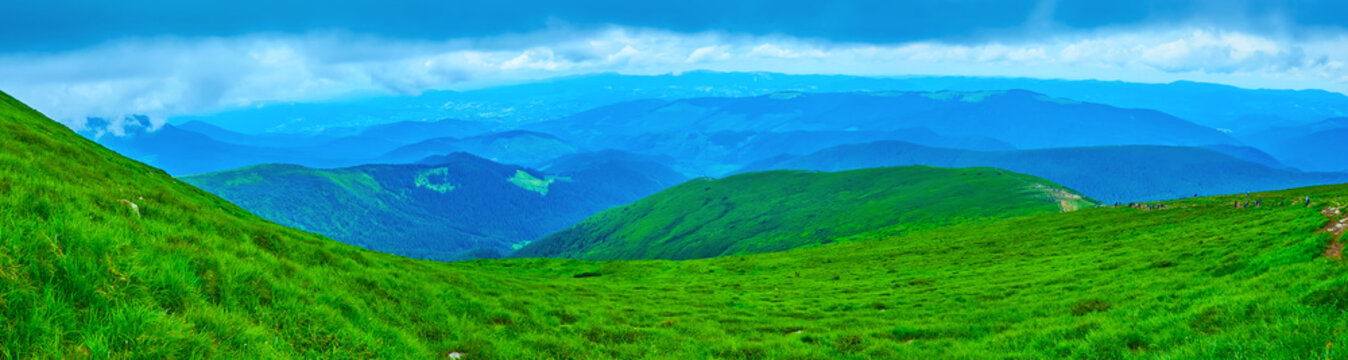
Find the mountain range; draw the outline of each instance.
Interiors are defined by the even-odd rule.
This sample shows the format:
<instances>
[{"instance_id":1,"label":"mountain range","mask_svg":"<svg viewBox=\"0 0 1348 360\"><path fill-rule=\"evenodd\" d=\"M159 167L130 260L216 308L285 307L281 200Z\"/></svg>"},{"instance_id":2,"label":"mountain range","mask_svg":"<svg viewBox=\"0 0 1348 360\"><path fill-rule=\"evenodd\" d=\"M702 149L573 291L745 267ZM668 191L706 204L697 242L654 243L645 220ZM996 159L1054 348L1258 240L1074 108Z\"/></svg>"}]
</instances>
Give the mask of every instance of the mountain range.
<instances>
[{"instance_id":1,"label":"mountain range","mask_svg":"<svg viewBox=\"0 0 1348 360\"><path fill-rule=\"evenodd\" d=\"M374 163L412 163L428 156L466 151L507 162L517 161L533 165L577 150L559 139L548 135L518 131L488 132L492 125L477 122L454 120L441 120L433 122L406 122L381 125L362 130L351 135L336 138L289 135L248 135L231 132L204 124L190 123L184 126L166 125L156 129L139 127L122 136L85 131L86 136L118 152L162 168L174 175L198 174L263 164L284 163L319 168L346 167Z\"/></svg>"},{"instance_id":2,"label":"mountain range","mask_svg":"<svg viewBox=\"0 0 1348 360\"><path fill-rule=\"evenodd\" d=\"M466 91L428 91L416 96L387 96L322 103L279 103L212 114L174 117L169 122L205 121L244 133L284 133L315 134L393 122L456 118L506 124L523 124L559 118L598 107L642 99L674 100L703 97L751 97L786 91L819 93L861 91L999 91L1023 89L1051 96L1137 109L1155 109L1208 127L1227 129L1243 134L1271 127L1313 123L1320 120L1348 115L1348 96L1320 90L1287 90L1245 89L1224 85L1183 81L1157 84L1086 80L1046 80L1025 78L934 76L872 77L836 75L799 75L763 72L731 72L691 71L677 74L651 75L592 74L562 77L533 82Z\"/></svg>"},{"instance_id":3,"label":"mountain range","mask_svg":"<svg viewBox=\"0 0 1348 360\"><path fill-rule=\"evenodd\" d=\"M1207 195L1242 193L1330 183L1348 182L1348 173L1312 173L1273 168L1235 157L1213 149L1166 146L1117 146L1004 151L975 151L935 148L897 141L886 141L863 144L842 145L805 155L784 156L755 163L745 167L740 172L782 169L832 171L887 166L920 165L951 167L990 166L1041 177L1077 190L1093 198L1108 203L1120 203L1152 201Z\"/></svg>"}]
</instances>

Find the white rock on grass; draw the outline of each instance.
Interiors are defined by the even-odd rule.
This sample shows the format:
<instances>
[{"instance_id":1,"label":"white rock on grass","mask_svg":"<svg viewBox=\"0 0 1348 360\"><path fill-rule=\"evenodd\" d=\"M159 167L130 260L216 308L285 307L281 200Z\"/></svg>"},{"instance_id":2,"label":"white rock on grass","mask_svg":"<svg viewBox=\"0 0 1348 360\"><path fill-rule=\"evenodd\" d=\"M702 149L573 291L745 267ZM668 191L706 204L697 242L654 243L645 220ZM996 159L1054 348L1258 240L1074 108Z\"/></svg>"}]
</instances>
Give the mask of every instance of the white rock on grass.
<instances>
[{"instance_id":1,"label":"white rock on grass","mask_svg":"<svg viewBox=\"0 0 1348 360\"><path fill-rule=\"evenodd\" d=\"M139 217L140 215L138 207L138 205L126 199L120 199L120 202L127 204L135 214L135 215Z\"/></svg>"}]
</instances>

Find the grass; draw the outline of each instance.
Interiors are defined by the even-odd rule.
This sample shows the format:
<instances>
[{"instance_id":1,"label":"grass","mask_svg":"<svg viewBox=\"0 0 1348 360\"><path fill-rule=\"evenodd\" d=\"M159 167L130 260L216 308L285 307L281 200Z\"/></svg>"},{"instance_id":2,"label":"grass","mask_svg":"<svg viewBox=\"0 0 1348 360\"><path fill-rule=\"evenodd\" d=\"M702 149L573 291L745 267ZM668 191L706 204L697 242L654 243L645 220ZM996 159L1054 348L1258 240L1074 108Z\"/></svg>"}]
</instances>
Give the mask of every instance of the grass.
<instances>
[{"instance_id":1,"label":"grass","mask_svg":"<svg viewBox=\"0 0 1348 360\"><path fill-rule=\"evenodd\" d=\"M426 188L443 194L444 193L454 190L455 186L448 182L448 168L433 168L435 169L425 170L419 173L414 182L416 186Z\"/></svg>"},{"instance_id":2,"label":"grass","mask_svg":"<svg viewBox=\"0 0 1348 360\"><path fill-rule=\"evenodd\" d=\"M687 259L779 251L823 244L884 228L891 234L998 218L1048 213L1094 205L1092 201L1047 180L992 168L948 169L918 166L867 169L828 173L804 171L776 171L742 174L722 179L698 178L628 205L604 211L568 229L539 240L515 253L517 257L555 257L594 260L638 259Z\"/></svg>"},{"instance_id":3,"label":"grass","mask_svg":"<svg viewBox=\"0 0 1348 360\"><path fill-rule=\"evenodd\" d=\"M549 185L558 180L567 181L567 178L560 178L553 176L546 176L546 179L540 179L523 170L516 170L515 174L507 180L515 185L526 190L536 192L546 197L549 189Z\"/></svg>"},{"instance_id":4,"label":"grass","mask_svg":"<svg viewBox=\"0 0 1348 360\"><path fill-rule=\"evenodd\" d=\"M156 170L106 151L5 96L0 96L0 358L441 358L458 351L467 359L735 358L740 359L993 358L1346 359L1348 271L1342 262L1320 256L1330 235L1314 232L1328 220L1318 210L1348 200L1348 186L1326 186L1256 194L1265 206L1233 208L1240 195L1168 201L1166 210L1099 208L947 227L785 252L684 261L589 261L518 259L446 263L414 260L365 250L273 224ZM1306 195L1313 196L1311 207L1298 203ZM138 204L138 216L121 199Z\"/></svg>"}]
</instances>

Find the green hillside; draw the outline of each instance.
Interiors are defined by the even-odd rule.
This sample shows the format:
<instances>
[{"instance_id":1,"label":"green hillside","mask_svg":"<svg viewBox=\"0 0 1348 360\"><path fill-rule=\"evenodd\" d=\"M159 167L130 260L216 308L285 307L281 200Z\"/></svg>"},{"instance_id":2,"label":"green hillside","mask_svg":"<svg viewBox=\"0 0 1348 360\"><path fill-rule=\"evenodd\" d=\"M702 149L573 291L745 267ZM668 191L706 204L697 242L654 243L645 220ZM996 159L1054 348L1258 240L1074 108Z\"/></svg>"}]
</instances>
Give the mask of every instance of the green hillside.
<instances>
[{"instance_id":1,"label":"green hillside","mask_svg":"<svg viewBox=\"0 0 1348 360\"><path fill-rule=\"evenodd\" d=\"M534 242L512 255L518 257L552 257L597 260L636 259L689 259L787 250L804 246L824 244L882 228L897 233L994 218L1049 213L1094 206L1089 199L1045 180L992 168L948 169L918 166L868 169L831 173L796 171L775 171L743 174L722 179L699 178L656 194L629 205L607 210L563 231Z\"/></svg>"},{"instance_id":2,"label":"green hillside","mask_svg":"<svg viewBox=\"0 0 1348 360\"><path fill-rule=\"evenodd\" d=\"M481 256L500 257L517 246L563 229L602 210L634 201L680 182L684 177L661 165L639 162L615 162L600 158L580 166L564 167L547 173L512 165L505 165L464 153L431 158L418 164L370 165L337 169L315 169L293 165L263 165L180 178L186 182L220 196L256 214L286 226L317 233L364 248L418 258L440 260L468 259ZM626 176L616 180L598 173L602 170ZM577 157L592 158L597 156L584 154Z\"/></svg>"},{"instance_id":3,"label":"green hillside","mask_svg":"<svg viewBox=\"0 0 1348 360\"><path fill-rule=\"evenodd\" d=\"M518 259L447 263L414 260L365 250L272 224L151 168L111 153L7 97L0 94L0 358L445 358L458 351L463 359L664 359L1069 358L1181 358L1335 359L1348 357L1348 267L1323 255L1331 239L1322 210L1348 202L1348 186L1326 186L1244 196L1188 199L1156 212L1129 208L1101 208L965 225L788 252L688 261L587 262L570 260ZM1235 208L1232 203L1259 198L1263 206ZM1301 206L1301 196L1312 196L1311 206Z\"/></svg>"}]
</instances>

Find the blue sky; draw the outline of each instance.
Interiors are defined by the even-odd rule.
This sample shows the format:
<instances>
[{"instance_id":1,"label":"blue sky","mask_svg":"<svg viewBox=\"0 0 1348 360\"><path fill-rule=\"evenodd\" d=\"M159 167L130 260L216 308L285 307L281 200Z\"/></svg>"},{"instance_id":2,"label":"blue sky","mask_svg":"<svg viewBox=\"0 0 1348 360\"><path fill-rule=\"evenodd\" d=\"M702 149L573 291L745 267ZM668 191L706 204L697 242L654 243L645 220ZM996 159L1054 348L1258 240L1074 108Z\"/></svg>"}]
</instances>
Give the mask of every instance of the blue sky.
<instances>
[{"instance_id":1,"label":"blue sky","mask_svg":"<svg viewBox=\"0 0 1348 360\"><path fill-rule=\"evenodd\" d=\"M463 89L499 83L595 72L657 74L701 69L869 75L970 75L1167 82L1177 80L1207 81L1256 88L1315 88L1348 93L1348 1L1105 1L1035 0L981 1L605 1L245 1L58 1L0 2L0 87L61 121L136 113L158 119L276 101L314 101L370 93L412 94L431 89Z\"/></svg>"}]
</instances>

